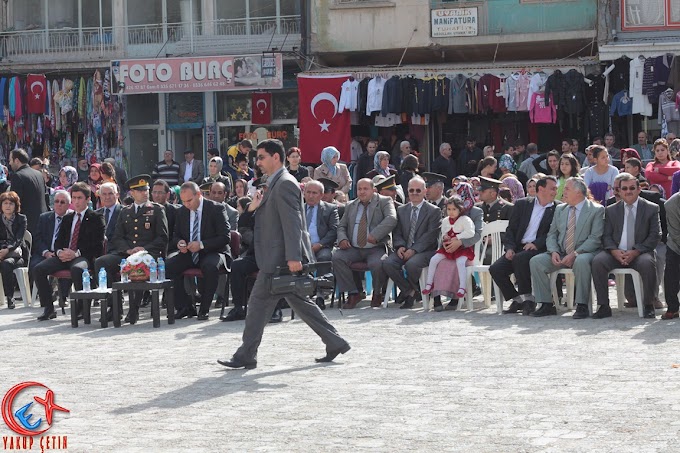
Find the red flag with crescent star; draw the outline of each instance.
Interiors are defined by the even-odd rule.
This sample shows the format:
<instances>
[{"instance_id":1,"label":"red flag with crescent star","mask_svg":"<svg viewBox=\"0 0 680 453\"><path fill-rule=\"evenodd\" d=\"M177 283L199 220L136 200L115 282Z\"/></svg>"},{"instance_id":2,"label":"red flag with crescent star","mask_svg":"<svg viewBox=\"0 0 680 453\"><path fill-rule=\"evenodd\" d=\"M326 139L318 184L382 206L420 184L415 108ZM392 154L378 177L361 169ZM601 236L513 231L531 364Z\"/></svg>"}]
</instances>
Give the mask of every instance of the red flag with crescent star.
<instances>
[{"instance_id":1,"label":"red flag with crescent star","mask_svg":"<svg viewBox=\"0 0 680 453\"><path fill-rule=\"evenodd\" d=\"M340 151L341 161L350 162L351 158L351 130L349 109L338 114L338 107L342 83L346 81L349 75L341 76L312 76L298 75L298 100L300 136L299 144L303 157L303 161L309 163L320 162L321 151L328 146L334 146Z\"/></svg>"},{"instance_id":2,"label":"red flag with crescent star","mask_svg":"<svg viewBox=\"0 0 680 453\"><path fill-rule=\"evenodd\" d=\"M47 89L47 81L45 76L41 74L30 74L27 76L26 89L26 100L27 112L31 114L44 114L45 112Z\"/></svg>"},{"instance_id":3,"label":"red flag with crescent star","mask_svg":"<svg viewBox=\"0 0 680 453\"><path fill-rule=\"evenodd\" d=\"M252 124L265 125L269 125L271 122L271 100L272 98L271 93L253 92L252 95L252 111L251 120Z\"/></svg>"}]
</instances>

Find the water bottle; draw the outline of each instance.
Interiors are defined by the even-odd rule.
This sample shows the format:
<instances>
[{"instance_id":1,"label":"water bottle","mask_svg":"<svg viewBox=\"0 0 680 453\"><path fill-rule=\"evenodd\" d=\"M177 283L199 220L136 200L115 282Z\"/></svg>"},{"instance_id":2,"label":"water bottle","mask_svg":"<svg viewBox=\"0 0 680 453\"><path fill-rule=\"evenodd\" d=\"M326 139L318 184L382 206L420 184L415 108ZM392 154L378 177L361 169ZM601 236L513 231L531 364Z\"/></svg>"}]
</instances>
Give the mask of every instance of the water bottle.
<instances>
[{"instance_id":1,"label":"water bottle","mask_svg":"<svg viewBox=\"0 0 680 453\"><path fill-rule=\"evenodd\" d=\"M123 269L127 264L127 263L126 259L122 259L120 265L121 282L126 283L128 282L128 275L123 273Z\"/></svg>"},{"instance_id":2,"label":"water bottle","mask_svg":"<svg viewBox=\"0 0 680 453\"><path fill-rule=\"evenodd\" d=\"M157 282L157 268L156 261L152 259L150 266L149 264L150 276L150 282L153 283Z\"/></svg>"},{"instance_id":3,"label":"water bottle","mask_svg":"<svg viewBox=\"0 0 680 453\"><path fill-rule=\"evenodd\" d=\"M91 291L91 281L89 272L86 268L83 272L82 277L82 283L83 291Z\"/></svg>"},{"instance_id":4,"label":"water bottle","mask_svg":"<svg viewBox=\"0 0 680 453\"><path fill-rule=\"evenodd\" d=\"M101 292L102 291L106 290L107 286L107 277L106 268L102 267L99 272L98 277L98 288Z\"/></svg>"},{"instance_id":5,"label":"water bottle","mask_svg":"<svg viewBox=\"0 0 680 453\"><path fill-rule=\"evenodd\" d=\"M159 257L158 262L158 281L165 281L165 264L163 258Z\"/></svg>"}]
</instances>

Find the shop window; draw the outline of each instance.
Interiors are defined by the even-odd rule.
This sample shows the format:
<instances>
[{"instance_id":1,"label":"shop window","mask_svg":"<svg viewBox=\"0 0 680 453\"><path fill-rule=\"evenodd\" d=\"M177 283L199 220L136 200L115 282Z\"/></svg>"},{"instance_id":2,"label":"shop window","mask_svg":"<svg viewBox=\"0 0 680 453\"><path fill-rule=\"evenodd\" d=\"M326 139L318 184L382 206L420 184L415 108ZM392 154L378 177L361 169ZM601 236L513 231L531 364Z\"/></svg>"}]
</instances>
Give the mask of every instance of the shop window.
<instances>
[{"instance_id":1,"label":"shop window","mask_svg":"<svg viewBox=\"0 0 680 453\"><path fill-rule=\"evenodd\" d=\"M83 1L82 16L82 24L83 28L96 28L100 26L100 19L99 2L97 2L93 5L87 5L87 7ZM101 0L101 10L102 27L112 27L112 0Z\"/></svg>"},{"instance_id":2,"label":"shop window","mask_svg":"<svg viewBox=\"0 0 680 453\"><path fill-rule=\"evenodd\" d=\"M202 125L204 123L203 114L203 93L169 93L167 103L167 121L168 125Z\"/></svg>"},{"instance_id":3,"label":"shop window","mask_svg":"<svg viewBox=\"0 0 680 453\"><path fill-rule=\"evenodd\" d=\"M13 21L14 30L30 30L43 29L44 27L45 10L46 6L44 0L23 0L18 2L14 2L13 7L14 14Z\"/></svg>"},{"instance_id":4,"label":"shop window","mask_svg":"<svg viewBox=\"0 0 680 453\"><path fill-rule=\"evenodd\" d=\"M140 94L136 95L130 95L126 96L127 106L126 108L127 120L128 125L133 126L140 125L159 124L159 101L158 94Z\"/></svg>"},{"instance_id":5,"label":"shop window","mask_svg":"<svg viewBox=\"0 0 680 453\"><path fill-rule=\"evenodd\" d=\"M140 1L128 0L127 5L127 9L128 25L159 24L163 23L162 1Z\"/></svg>"},{"instance_id":6,"label":"shop window","mask_svg":"<svg viewBox=\"0 0 680 453\"><path fill-rule=\"evenodd\" d=\"M621 0L622 30L662 30L666 27L680 27L680 0Z\"/></svg>"},{"instance_id":7,"label":"shop window","mask_svg":"<svg viewBox=\"0 0 680 453\"><path fill-rule=\"evenodd\" d=\"M78 0L67 0L59 2L52 1L48 2L48 12L49 22L48 24L50 29L74 28L78 28L79 24L78 13Z\"/></svg>"},{"instance_id":8,"label":"shop window","mask_svg":"<svg viewBox=\"0 0 680 453\"><path fill-rule=\"evenodd\" d=\"M251 139L255 144L263 140L273 138L278 139L282 141L285 149L293 146L297 146L297 141L293 135L294 124L284 124L282 125L271 125L259 126L255 125L233 126L225 126L219 128L220 144L220 151L225 154L229 147L239 142L244 139Z\"/></svg>"},{"instance_id":9,"label":"shop window","mask_svg":"<svg viewBox=\"0 0 680 453\"><path fill-rule=\"evenodd\" d=\"M169 24L176 23L185 23L193 21L197 22L201 20L201 0L193 0L193 13L190 15L190 3L186 0L166 0L167 8L167 21Z\"/></svg>"},{"instance_id":10,"label":"shop window","mask_svg":"<svg viewBox=\"0 0 680 453\"><path fill-rule=\"evenodd\" d=\"M298 92L292 92L290 93L275 93L273 96L273 103L272 118L276 120L297 119L298 113Z\"/></svg>"},{"instance_id":11,"label":"shop window","mask_svg":"<svg viewBox=\"0 0 680 453\"><path fill-rule=\"evenodd\" d=\"M301 15L300 0L239 0L223 1L217 0L216 5L216 17L219 19L240 19L270 17L276 17L277 5L281 16L296 15Z\"/></svg>"},{"instance_id":12,"label":"shop window","mask_svg":"<svg viewBox=\"0 0 680 453\"><path fill-rule=\"evenodd\" d=\"M236 94L223 92L219 92L217 95L217 120L220 122L233 122L250 121L251 117L251 94Z\"/></svg>"}]
</instances>

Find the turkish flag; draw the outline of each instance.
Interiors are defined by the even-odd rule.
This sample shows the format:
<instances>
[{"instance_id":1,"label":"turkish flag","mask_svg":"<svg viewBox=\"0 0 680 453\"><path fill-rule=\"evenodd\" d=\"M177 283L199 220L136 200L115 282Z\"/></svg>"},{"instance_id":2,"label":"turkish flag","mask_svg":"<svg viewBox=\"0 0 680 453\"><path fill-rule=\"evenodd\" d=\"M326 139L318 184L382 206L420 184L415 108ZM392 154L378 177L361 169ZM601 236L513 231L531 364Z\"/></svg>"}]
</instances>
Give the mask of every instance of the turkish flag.
<instances>
[{"instance_id":1,"label":"turkish flag","mask_svg":"<svg viewBox=\"0 0 680 453\"><path fill-rule=\"evenodd\" d=\"M267 125L271 124L271 101L272 97L270 93L252 92L252 111L251 120L252 124Z\"/></svg>"},{"instance_id":2,"label":"turkish flag","mask_svg":"<svg viewBox=\"0 0 680 453\"><path fill-rule=\"evenodd\" d=\"M351 158L351 137L350 114L349 109L338 114L338 106L342 83L346 81L349 75L341 76L312 76L298 75L299 114L298 118L300 130L300 148L303 154L303 161L309 163L320 162L321 151L328 146L334 146L340 151L341 161L350 162Z\"/></svg>"},{"instance_id":3,"label":"turkish flag","mask_svg":"<svg viewBox=\"0 0 680 453\"><path fill-rule=\"evenodd\" d=\"M47 81L45 76L40 74L30 74L27 76L26 89L26 100L27 112L33 114L44 114L45 112L46 99L47 95Z\"/></svg>"}]
</instances>

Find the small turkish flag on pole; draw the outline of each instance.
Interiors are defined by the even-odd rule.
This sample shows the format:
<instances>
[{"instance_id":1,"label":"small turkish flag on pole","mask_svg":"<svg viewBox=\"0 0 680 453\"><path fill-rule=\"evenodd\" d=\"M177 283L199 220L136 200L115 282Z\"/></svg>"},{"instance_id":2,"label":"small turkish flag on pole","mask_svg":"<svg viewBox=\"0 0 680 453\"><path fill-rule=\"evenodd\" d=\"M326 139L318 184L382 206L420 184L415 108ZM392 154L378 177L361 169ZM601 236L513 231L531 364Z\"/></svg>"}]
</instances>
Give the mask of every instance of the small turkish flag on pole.
<instances>
[{"instance_id":1,"label":"small turkish flag on pole","mask_svg":"<svg viewBox=\"0 0 680 453\"><path fill-rule=\"evenodd\" d=\"M341 152L341 161L350 162L351 133L350 116L349 109L338 114L338 106L342 83L347 80L349 76L312 76L298 75L299 114L298 118L300 129L300 148L303 153L305 162L320 162L321 150L328 146L334 146Z\"/></svg>"},{"instance_id":2,"label":"small turkish flag on pole","mask_svg":"<svg viewBox=\"0 0 680 453\"><path fill-rule=\"evenodd\" d=\"M26 89L26 98L27 112L33 114L44 114L45 110L47 91L47 84L46 77L41 74L30 74L27 76Z\"/></svg>"},{"instance_id":3,"label":"small turkish flag on pole","mask_svg":"<svg viewBox=\"0 0 680 453\"><path fill-rule=\"evenodd\" d=\"M252 95L252 114L251 118L252 124L267 125L271 123L271 93L253 92Z\"/></svg>"}]
</instances>

